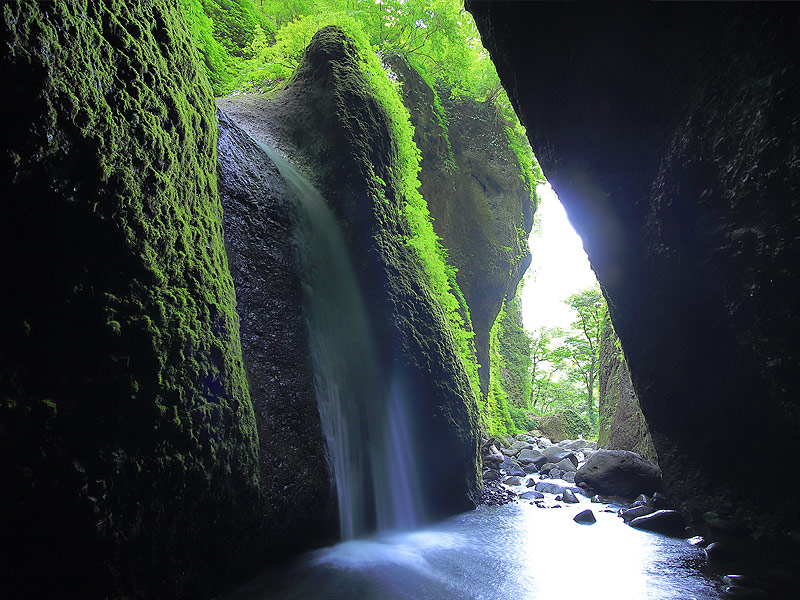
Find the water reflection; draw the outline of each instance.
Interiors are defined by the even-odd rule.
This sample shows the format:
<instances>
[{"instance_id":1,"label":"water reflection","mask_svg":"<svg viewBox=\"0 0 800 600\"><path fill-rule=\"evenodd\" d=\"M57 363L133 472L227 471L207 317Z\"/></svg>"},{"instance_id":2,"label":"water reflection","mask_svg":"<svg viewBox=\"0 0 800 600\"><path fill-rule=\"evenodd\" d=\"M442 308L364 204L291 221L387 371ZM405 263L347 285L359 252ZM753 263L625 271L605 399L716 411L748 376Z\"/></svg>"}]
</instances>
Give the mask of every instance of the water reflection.
<instances>
[{"instance_id":1,"label":"water reflection","mask_svg":"<svg viewBox=\"0 0 800 600\"><path fill-rule=\"evenodd\" d=\"M701 600L719 597L713 582L697 571L703 552L683 540L666 537L630 528L612 513L601 513L602 506L586 502L557 509L541 509L525 502L497 507L484 507L423 529L407 532L396 532L360 540L355 540L307 554L289 566L274 568L228 597L239 599L330 599L391 600L395 599L492 600L548 599L577 594L597 600L635 600L648 599ZM589 506L595 511L597 523L590 526L575 524L573 516Z\"/></svg>"}]
</instances>

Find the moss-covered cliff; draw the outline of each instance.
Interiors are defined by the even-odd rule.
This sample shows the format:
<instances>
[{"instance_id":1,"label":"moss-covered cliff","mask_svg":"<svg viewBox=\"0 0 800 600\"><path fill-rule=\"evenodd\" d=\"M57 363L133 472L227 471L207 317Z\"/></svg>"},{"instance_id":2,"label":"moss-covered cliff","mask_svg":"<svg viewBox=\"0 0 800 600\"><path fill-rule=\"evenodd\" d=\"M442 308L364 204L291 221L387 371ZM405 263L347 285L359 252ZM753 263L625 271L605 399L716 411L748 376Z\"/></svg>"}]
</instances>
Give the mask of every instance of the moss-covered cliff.
<instances>
[{"instance_id":1,"label":"moss-covered cliff","mask_svg":"<svg viewBox=\"0 0 800 600\"><path fill-rule=\"evenodd\" d=\"M0 509L6 559L1 585L7 597L97 597L119 595L176 596L230 573L237 565L237 552L248 529L259 478L257 468L258 436L242 363L233 287L223 243L222 214L216 183L216 132L213 99L173 2L143 3L73 1L2 3L2 108L7 120L2 154L4 202L0 233L5 299L0 330L0 475L3 491Z\"/></svg>"},{"instance_id":2,"label":"moss-covered cliff","mask_svg":"<svg viewBox=\"0 0 800 600\"><path fill-rule=\"evenodd\" d=\"M406 203L411 201L399 144L412 141L398 138L396 119L404 115L389 114L361 67L368 60L374 60L338 27L327 27L316 34L290 84L275 97L243 96L220 100L220 107L256 138L283 146L309 174L338 217L352 253L368 309L382 367L392 380L401 382L412 404L410 421L415 424L413 444L424 447L429 463L423 476L430 517L465 509L477 496L477 439L479 427L476 403L445 316L432 291L430 279L413 244Z\"/></svg>"},{"instance_id":3,"label":"moss-covered cliff","mask_svg":"<svg viewBox=\"0 0 800 600\"><path fill-rule=\"evenodd\" d=\"M520 280L531 261L527 241L532 225L535 206L529 180L524 177L516 155L510 146L506 129L509 125L493 104L465 97L451 99L445 89L440 95L419 74L400 59L395 59L391 65L402 81L401 91L415 128L414 140L421 152L420 190L428 202L436 231L447 250L453 265L458 269L456 277L468 305L474 331L482 394L486 398L491 387L490 332L506 298L512 300Z\"/></svg>"},{"instance_id":4,"label":"moss-covered cliff","mask_svg":"<svg viewBox=\"0 0 800 600\"><path fill-rule=\"evenodd\" d=\"M610 319L606 317L599 348L598 365L599 393L599 416L598 447L606 449L623 450L630 450L638 453L653 463L658 464L656 451L653 446L651 436L632 383L623 351Z\"/></svg>"}]
</instances>

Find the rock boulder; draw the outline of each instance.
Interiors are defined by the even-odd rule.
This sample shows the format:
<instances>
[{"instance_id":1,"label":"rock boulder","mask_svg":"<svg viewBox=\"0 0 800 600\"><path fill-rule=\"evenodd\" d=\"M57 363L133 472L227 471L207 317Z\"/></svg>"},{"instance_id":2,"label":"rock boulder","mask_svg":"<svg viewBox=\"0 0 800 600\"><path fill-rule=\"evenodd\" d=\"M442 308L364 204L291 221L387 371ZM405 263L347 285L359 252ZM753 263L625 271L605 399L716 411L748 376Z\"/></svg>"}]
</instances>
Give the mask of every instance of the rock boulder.
<instances>
[{"instance_id":1,"label":"rock boulder","mask_svg":"<svg viewBox=\"0 0 800 600\"><path fill-rule=\"evenodd\" d=\"M633 452L621 450L597 450L576 473L575 480L577 484L584 482L590 486L597 492L603 494L613 494L630 498L642 493L651 493L660 489L661 485L661 472L659 468L646 461L639 455Z\"/></svg>"}]
</instances>

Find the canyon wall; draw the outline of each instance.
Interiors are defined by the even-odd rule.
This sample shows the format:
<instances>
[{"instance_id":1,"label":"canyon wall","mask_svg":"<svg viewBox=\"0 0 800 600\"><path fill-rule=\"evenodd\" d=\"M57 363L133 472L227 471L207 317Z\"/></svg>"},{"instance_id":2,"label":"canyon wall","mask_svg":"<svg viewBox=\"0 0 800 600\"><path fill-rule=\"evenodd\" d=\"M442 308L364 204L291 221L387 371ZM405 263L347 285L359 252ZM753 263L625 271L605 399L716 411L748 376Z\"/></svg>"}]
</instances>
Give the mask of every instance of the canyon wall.
<instances>
[{"instance_id":1,"label":"canyon wall","mask_svg":"<svg viewBox=\"0 0 800 600\"><path fill-rule=\"evenodd\" d=\"M53 3L2 3L3 48L1 104L7 121L2 159L4 209L0 232L5 298L0 335L0 475L3 490L0 513L6 569L0 585L6 597L180 596L191 591L202 593L240 568L258 502L258 434L243 363L233 285L223 240L223 217L217 189L216 156L217 133L213 99L177 7L172 2L126 3L76 1Z\"/></svg>"},{"instance_id":2,"label":"canyon wall","mask_svg":"<svg viewBox=\"0 0 800 600\"><path fill-rule=\"evenodd\" d=\"M417 452L424 452L430 462L422 476L428 517L441 516L471 507L478 494L477 461L478 414L476 402L444 316L433 295L419 258L407 241L412 236L402 208L406 198L401 190L400 169L394 161L398 154L390 120L359 69L359 50L340 28L328 27L316 34L290 84L275 96L234 96L219 100L220 108L254 137L284 150L306 172L335 212L348 243L366 304L381 366L389 379L399 385L410 402L410 433Z\"/></svg>"},{"instance_id":3,"label":"canyon wall","mask_svg":"<svg viewBox=\"0 0 800 600\"><path fill-rule=\"evenodd\" d=\"M798 5L734 4L554 4L468 1L485 43L525 127L541 165L580 235L604 290L669 491L689 509L717 508L761 528L797 527L797 514L784 491L784 481L795 481L799 470L800 376L797 368L800 345L798 253L800 242L798 71ZM741 474L756 470L763 455L780 456L785 475L752 487ZM719 449L750 444L756 435L760 449L734 462L718 460Z\"/></svg>"},{"instance_id":4,"label":"canyon wall","mask_svg":"<svg viewBox=\"0 0 800 600\"><path fill-rule=\"evenodd\" d=\"M653 446L651 436L632 383L629 369L619 339L614 330L610 318L607 318L603 328L598 354L598 411L599 415L598 430L598 448L621 450L630 450L638 453L648 460L657 464L657 455Z\"/></svg>"},{"instance_id":5,"label":"canyon wall","mask_svg":"<svg viewBox=\"0 0 800 600\"><path fill-rule=\"evenodd\" d=\"M422 155L420 177L421 191L427 202L434 220L434 227L449 255L450 261L458 270L456 277L468 305L474 332L482 395L487 396L490 383L490 331L505 299L514 297L521 278L531 261L528 240L535 209L532 191L521 175L519 163L509 143L505 129L508 125L493 104L464 97L453 99L445 88L438 95L419 74L400 59L389 62L402 83L401 92L415 128L414 139Z\"/></svg>"}]
</instances>

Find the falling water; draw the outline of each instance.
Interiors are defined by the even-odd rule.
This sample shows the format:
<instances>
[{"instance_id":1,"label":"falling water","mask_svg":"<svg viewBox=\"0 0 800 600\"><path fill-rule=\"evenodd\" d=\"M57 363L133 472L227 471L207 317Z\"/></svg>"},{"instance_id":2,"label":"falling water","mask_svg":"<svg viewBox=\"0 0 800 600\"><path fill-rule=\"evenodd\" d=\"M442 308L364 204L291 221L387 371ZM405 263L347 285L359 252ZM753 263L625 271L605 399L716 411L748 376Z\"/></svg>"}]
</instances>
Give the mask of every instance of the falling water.
<instances>
[{"instance_id":1,"label":"falling water","mask_svg":"<svg viewBox=\"0 0 800 600\"><path fill-rule=\"evenodd\" d=\"M391 382L381 373L363 299L339 224L322 196L294 166L265 145L259 145L276 165L290 189L298 198L300 207L296 234L303 279L303 307L308 323L316 392L329 461L335 482L339 509L340 533L344 539L352 539L373 530L407 529L418 525L422 519L421 499L409 426L405 391L400 380L393 378Z\"/></svg>"}]
</instances>

